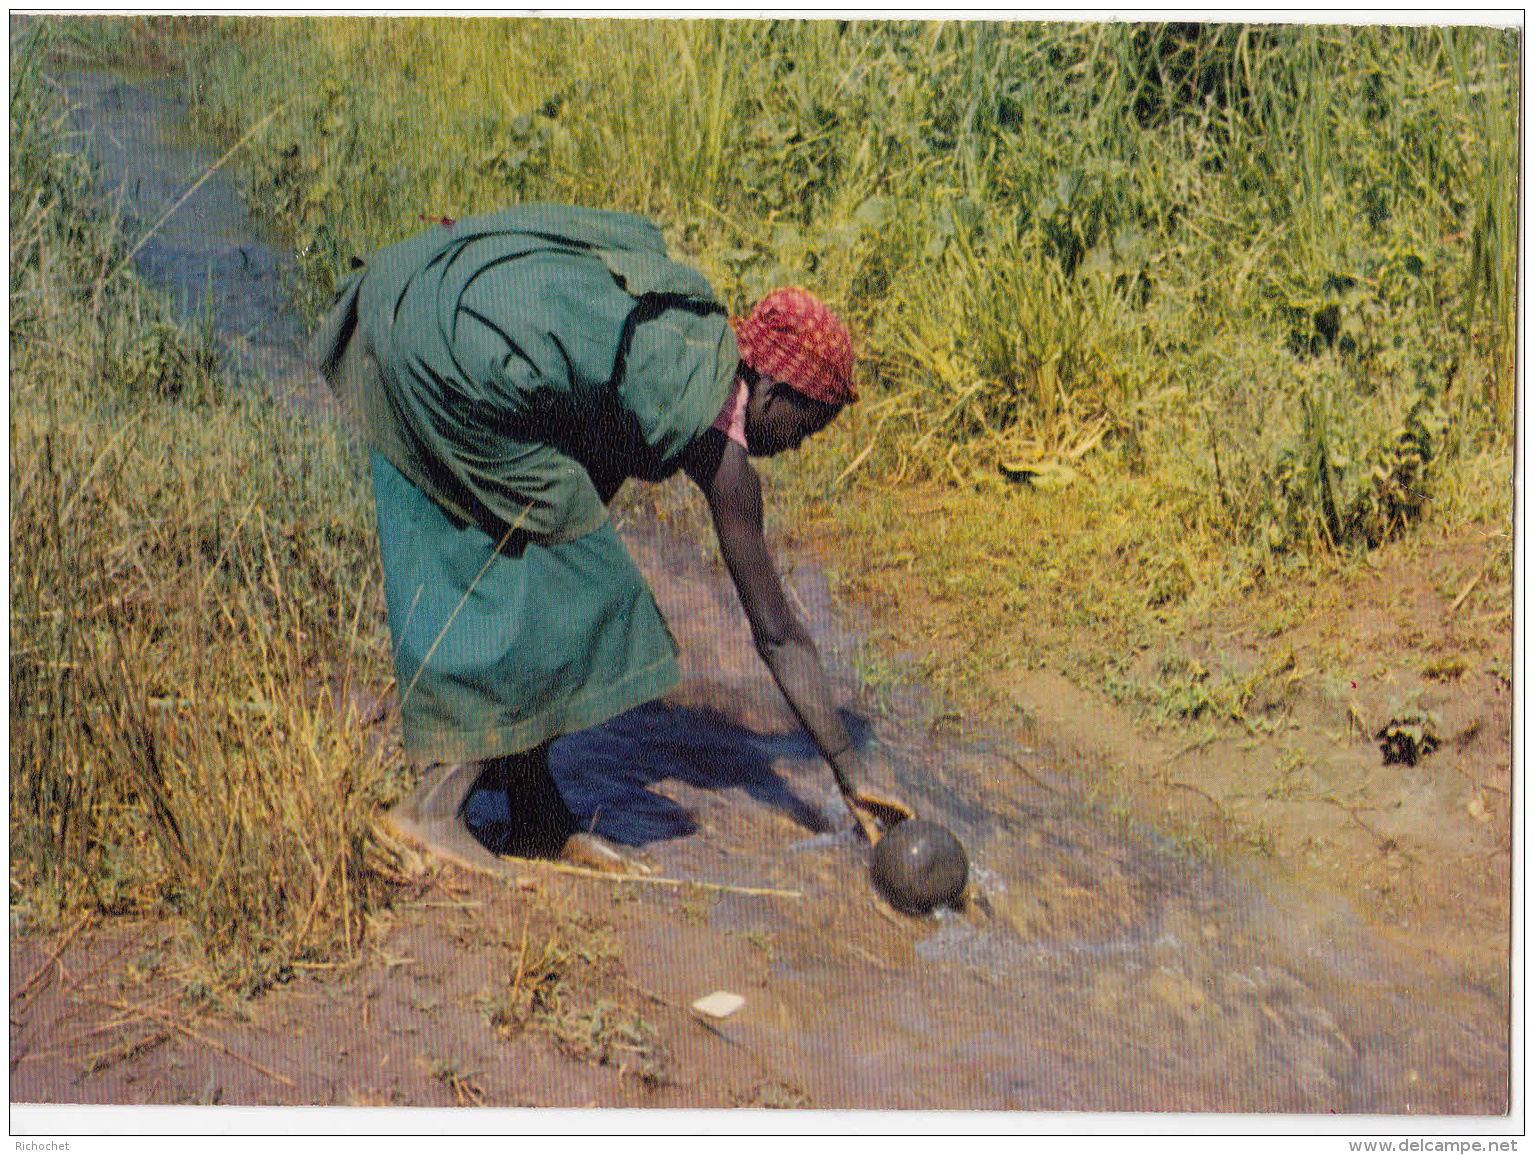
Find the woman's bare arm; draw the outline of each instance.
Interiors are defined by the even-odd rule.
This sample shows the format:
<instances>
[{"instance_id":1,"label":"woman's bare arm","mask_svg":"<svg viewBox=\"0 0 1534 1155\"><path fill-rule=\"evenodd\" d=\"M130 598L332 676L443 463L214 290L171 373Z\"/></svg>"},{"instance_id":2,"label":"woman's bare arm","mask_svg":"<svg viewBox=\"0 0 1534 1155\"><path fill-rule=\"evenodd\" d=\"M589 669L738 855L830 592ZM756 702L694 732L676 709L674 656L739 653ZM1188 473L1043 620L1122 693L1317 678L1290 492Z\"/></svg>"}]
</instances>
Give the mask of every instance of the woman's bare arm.
<instances>
[{"instance_id":1,"label":"woman's bare arm","mask_svg":"<svg viewBox=\"0 0 1534 1155\"><path fill-rule=\"evenodd\" d=\"M696 444L686 464L687 472L707 498L723 558L735 584L752 630L754 645L798 718L826 758L844 791L858 788L859 758L837 712L822 661L806 627L791 610L764 538L760 480L744 449L713 430Z\"/></svg>"}]
</instances>

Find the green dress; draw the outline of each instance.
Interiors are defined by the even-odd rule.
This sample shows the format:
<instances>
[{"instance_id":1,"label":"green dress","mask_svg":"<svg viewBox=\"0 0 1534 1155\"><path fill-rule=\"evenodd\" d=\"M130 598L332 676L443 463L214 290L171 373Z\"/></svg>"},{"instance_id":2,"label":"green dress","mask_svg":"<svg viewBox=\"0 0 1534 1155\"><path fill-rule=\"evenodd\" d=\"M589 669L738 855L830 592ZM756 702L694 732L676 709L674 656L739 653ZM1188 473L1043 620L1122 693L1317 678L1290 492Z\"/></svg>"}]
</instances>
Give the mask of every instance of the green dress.
<instances>
[{"instance_id":1,"label":"green dress","mask_svg":"<svg viewBox=\"0 0 1534 1155\"><path fill-rule=\"evenodd\" d=\"M370 443L387 604L407 751L420 760L468 760L513 753L592 725L669 691L678 681L677 646L651 594L608 520L606 506L626 477L660 480L675 473L688 446L712 424L725 402L739 359L725 310L700 274L668 258L658 229L629 214L539 204L521 206L436 229L384 250L341 285L310 350L338 394L360 418Z\"/></svg>"}]
</instances>

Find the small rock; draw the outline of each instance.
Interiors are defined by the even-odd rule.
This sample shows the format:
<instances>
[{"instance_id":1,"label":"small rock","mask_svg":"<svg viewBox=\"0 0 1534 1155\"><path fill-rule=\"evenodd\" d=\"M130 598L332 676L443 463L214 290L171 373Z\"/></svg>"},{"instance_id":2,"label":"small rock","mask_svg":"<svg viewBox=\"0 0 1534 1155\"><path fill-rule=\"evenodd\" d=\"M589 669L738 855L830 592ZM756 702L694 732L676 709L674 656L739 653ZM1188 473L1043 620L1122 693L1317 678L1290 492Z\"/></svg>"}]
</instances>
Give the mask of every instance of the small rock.
<instances>
[{"instance_id":1,"label":"small rock","mask_svg":"<svg viewBox=\"0 0 1534 1155\"><path fill-rule=\"evenodd\" d=\"M735 1013L745 1005L746 1000L738 994L723 990L717 990L695 1001L690 1005L695 1012L717 1019L724 1019Z\"/></svg>"}]
</instances>

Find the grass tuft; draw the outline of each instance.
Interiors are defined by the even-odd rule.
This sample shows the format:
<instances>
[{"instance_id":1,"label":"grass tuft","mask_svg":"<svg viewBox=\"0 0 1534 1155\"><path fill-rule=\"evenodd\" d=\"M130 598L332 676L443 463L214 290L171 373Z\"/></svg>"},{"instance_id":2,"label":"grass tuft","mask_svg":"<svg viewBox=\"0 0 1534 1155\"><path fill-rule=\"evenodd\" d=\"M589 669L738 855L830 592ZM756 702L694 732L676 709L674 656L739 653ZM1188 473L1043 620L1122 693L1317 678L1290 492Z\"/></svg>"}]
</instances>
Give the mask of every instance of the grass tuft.
<instances>
[{"instance_id":1,"label":"grass tuft","mask_svg":"<svg viewBox=\"0 0 1534 1155\"><path fill-rule=\"evenodd\" d=\"M12 88L10 833L12 905L23 925L50 925L85 907L108 913L169 914L183 926L178 966L206 980L249 992L287 975L298 962L350 958L386 885L364 862L390 749L363 725L356 708L385 685L385 652L364 480L339 431L313 428L253 397L229 395L207 332L183 330L133 276L119 224L95 206L91 171L62 148L64 113L50 87L23 63ZM24 62L39 52L31 39L19 47Z\"/></svg>"}]
</instances>

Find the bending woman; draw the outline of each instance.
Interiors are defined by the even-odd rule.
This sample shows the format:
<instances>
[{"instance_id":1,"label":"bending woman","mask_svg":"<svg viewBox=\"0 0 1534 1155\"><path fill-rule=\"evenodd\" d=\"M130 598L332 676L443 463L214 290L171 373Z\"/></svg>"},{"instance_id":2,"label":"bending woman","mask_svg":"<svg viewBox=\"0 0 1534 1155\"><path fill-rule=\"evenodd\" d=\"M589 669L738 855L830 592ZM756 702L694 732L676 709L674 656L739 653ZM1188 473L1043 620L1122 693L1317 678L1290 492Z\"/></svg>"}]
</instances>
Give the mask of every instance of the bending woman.
<instances>
[{"instance_id":1,"label":"bending woman","mask_svg":"<svg viewBox=\"0 0 1534 1155\"><path fill-rule=\"evenodd\" d=\"M702 276L668 257L660 231L640 217L537 203L448 224L386 249L342 283L310 349L318 365L367 432L406 753L425 769L414 792L390 813L395 829L439 855L482 869L499 869L495 850L525 856L562 856L617 868L623 860L601 840L579 831L548 770L549 744L669 692L679 683L678 646L607 516L607 505L627 478L659 481L683 469L706 496L721 551L750 622L755 646L796 714L844 785L855 783L860 769L813 642L786 600L763 536L761 489L751 458L795 449L855 400L851 341L839 320L811 294L796 288L770 293L743 321L733 322ZM509 818L503 829L470 831L463 807L474 787L504 791Z\"/></svg>"}]
</instances>

